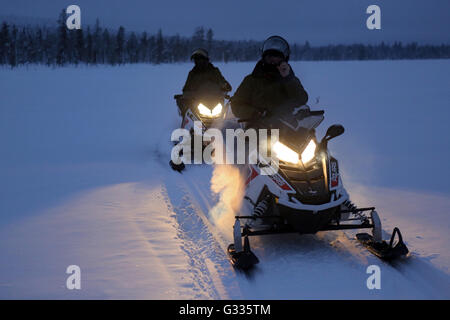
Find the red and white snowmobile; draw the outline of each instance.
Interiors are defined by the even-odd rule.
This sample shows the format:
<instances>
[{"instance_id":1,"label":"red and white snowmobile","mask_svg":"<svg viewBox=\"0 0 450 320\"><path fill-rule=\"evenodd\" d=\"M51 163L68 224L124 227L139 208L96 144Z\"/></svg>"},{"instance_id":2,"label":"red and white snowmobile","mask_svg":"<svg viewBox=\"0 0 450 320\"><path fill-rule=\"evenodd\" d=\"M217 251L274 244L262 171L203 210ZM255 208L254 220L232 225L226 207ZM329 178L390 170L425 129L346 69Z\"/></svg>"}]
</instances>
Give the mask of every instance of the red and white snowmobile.
<instances>
[{"instance_id":1,"label":"red and white snowmobile","mask_svg":"<svg viewBox=\"0 0 450 320\"><path fill-rule=\"evenodd\" d=\"M385 260L392 260L407 254L408 250L402 239L399 229L395 228L389 243L382 239L381 221L374 207L358 208L351 203L349 196L344 188L339 171L338 161L328 151L328 141L344 133L344 127L340 125L333 125L329 127L324 138L319 142L315 135L315 128L324 120L324 111L311 111L306 105L299 108L290 108L276 115L258 120L258 128L279 128L279 140L271 145L271 154L279 159L279 165L274 164L255 150L249 152L257 153L257 164L247 164L247 174L245 199L252 205L253 213L246 216L236 216L234 227L234 243L229 245L228 254L232 264L237 268L248 269L259 261L250 248L249 236L288 233L313 234L319 231L359 229L371 229L371 233L360 233L356 235L357 239L374 254ZM250 121L246 127L256 127Z\"/></svg>"},{"instance_id":2,"label":"red and white snowmobile","mask_svg":"<svg viewBox=\"0 0 450 320\"><path fill-rule=\"evenodd\" d=\"M210 128L222 128L223 122L226 118L229 107L229 101L230 97L224 92L219 90L216 92L211 92L208 94L202 94L195 98L187 98L182 95L175 95L174 98L177 102L178 105L186 105L187 109L184 113L180 111L180 115L182 118L180 127L189 131L191 135L191 152L195 149L193 145L195 136L198 136L200 140L202 140L206 130ZM185 163L176 164L171 160L169 163L172 169L181 172L185 167ZM181 100L185 100L184 101L180 103Z\"/></svg>"}]
</instances>

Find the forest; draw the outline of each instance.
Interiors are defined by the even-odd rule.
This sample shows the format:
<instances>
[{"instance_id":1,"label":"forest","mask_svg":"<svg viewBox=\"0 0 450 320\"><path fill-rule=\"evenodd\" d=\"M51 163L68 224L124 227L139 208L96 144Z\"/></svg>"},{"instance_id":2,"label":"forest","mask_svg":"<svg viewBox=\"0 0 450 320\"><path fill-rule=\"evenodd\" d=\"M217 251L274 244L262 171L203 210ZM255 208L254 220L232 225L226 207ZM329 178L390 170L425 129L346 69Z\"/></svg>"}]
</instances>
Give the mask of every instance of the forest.
<instances>
[{"instance_id":1,"label":"forest","mask_svg":"<svg viewBox=\"0 0 450 320\"><path fill-rule=\"evenodd\" d=\"M220 62L243 61L255 61L259 59L262 41L250 40L221 40L215 39L213 29L201 26L197 27L191 36L165 35L160 28L156 34L128 31L122 26L114 30L102 27L98 18L95 24L81 29L69 30L66 25L66 14L63 9L55 26L29 25L24 26L2 22L0 28L0 64L13 67L30 64L42 64L52 66L57 66L83 64L93 65L100 64L116 65L138 63L149 63L153 64L174 63L189 61L190 53L196 48L202 47L208 51L212 61ZM450 59L450 44L432 45L425 45L414 42L405 44L398 41L391 44L382 42L376 45L371 45L359 43L351 44L338 44L318 46L311 46L309 42L291 44L290 60L364 60L409 59Z\"/></svg>"}]
</instances>

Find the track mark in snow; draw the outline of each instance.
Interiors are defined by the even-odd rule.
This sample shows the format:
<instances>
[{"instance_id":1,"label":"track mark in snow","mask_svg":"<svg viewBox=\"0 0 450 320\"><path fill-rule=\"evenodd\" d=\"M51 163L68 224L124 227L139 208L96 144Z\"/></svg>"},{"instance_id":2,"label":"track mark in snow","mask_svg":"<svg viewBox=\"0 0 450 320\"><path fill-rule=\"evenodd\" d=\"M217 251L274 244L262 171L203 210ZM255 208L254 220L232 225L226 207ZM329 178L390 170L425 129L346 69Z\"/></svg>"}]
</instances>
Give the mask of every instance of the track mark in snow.
<instances>
[{"instance_id":1,"label":"track mark in snow","mask_svg":"<svg viewBox=\"0 0 450 320\"><path fill-rule=\"evenodd\" d=\"M403 283L403 287L410 287L410 294L414 293L415 297L421 297L429 299L448 299L450 296L450 279L448 275L438 269L422 257L411 251L409 256L403 259L389 263L381 260L374 256L363 247L360 243L355 240L353 232L341 232L335 233L336 238L329 243L334 247L338 248L341 255L347 259L351 259L359 263L364 267L371 265L377 265L381 267L389 282ZM383 237L386 238L390 235L383 229ZM395 289L394 283L389 284ZM396 299L402 297L392 297Z\"/></svg>"},{"instance_id":2,"label":"track mark in snow","mask_svg":"<svg viewBox=\"0 0 450 320\"><path fill-rule=\"evenodd\" d=\"M196 299L219 299L220 295L217 291L205 261L208 255L214 248L211 244L212 242L211 235L191 204L187 195L179 190L172 190L166 187L163 192L165 200L170 210L174 212L174 217L177 223L177 235L181 240L183 244L181 249L186 253L190 266L189 273L192 277L192 282L193 288L197 293Z\"/></svg>"},{"instance_id":3,"label":"track mark in snow","mask_svg":"<svg viewBox=\"0 0 450 320\"><path fill-rule=\"evenodd\" d=\"M183 249L188 257L191 267L190 272L197 287L202 288L202 293L206 293L209 298L214 299L237 299L242 297L236 278L236 274L229 262L226 255L221 238L217 238L217 230L208 220L207 215L195 199L195 195L191 194L191 189L185 180L185 172L182 176L172 172L165 180L164 194L167 205L174 213L174 217L177 224L178 236L183 242ZM206 263L207 258L211 263Z\"/></svg>"},{"instance_id":4,"label":"track mark in snow","mask_svg":"<svg viewBox=\"0 0 450 320\"><path fill-rule=\"evenodd\" d=\"M220 297L220 299L230 299L230 298L224 285L220 279L222 279L221 278L216 269L216 267L212 261L208 258L206 258L205 261L207 267L209 271L212 276L212 280L215 287Z\"/></svg>"}]
</instances>

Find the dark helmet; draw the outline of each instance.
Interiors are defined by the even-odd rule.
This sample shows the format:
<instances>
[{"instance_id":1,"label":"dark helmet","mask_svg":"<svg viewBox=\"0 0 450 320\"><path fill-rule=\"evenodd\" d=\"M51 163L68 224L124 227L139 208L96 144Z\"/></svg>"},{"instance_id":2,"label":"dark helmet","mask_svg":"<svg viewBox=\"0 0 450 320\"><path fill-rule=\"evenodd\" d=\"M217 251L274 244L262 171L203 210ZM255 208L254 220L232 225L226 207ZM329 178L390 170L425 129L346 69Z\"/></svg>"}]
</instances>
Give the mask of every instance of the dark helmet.
<instances>
[{"instance_id":1,"label":"dark helmet","mask_svg":"<svg viewBox=\"0 0 450 320\"><path fill-rule=\"evenodd\" d=\"M281 56L281 54L286 61L290 60L289 59L290 53L290 48L288 42L283 38L279 36L271 36L264 41L262 49L262 57L264 57L268 54L272 54Z\"/></svg>"},{"instance_id":2,"label":"dark helmet","mask_svg":"<svg viewBox=\"0 0 450 320\"><path fill-rule=\"evenodd\" d=\"M197 48L199 49L194 50L192 54L190 59L193 60L197 58L201 58L209 60L209 56L207 51L206 50L202 48Z\"/></svg>"}]
</instances>

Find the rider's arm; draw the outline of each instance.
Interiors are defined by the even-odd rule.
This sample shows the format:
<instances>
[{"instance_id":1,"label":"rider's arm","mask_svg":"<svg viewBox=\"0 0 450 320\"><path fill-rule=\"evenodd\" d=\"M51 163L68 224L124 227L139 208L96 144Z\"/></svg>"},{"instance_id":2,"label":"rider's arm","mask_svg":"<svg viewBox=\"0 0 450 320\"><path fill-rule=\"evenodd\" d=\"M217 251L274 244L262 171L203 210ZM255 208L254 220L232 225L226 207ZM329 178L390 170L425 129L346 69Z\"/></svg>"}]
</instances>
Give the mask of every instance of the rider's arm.
<instances>
[{"instance_id":1,"label":"rider's arm","mask_svg":"<svg viewBox=\"0 0 450 320\"><path fill-rule=\"evenodd\" d=\"M216 77L219 84L221 85L221 89L226 92L228 92L232 90L232 88L228 81L225 79L218 68L214 68L216 69Z\"/></svg>"},{"instance_id":2,"label":"rider's arm","mask_svg":"<svg viewBox=\"0 0 450 320\"><path fill-rule=\"evenodd\" d=\"M193 72L191 70L188 75L187 79L183 88L183 95L186 92L194 91L194 79L195 77Z\"/></svg>"},{"instance_id":3,"label":"rider's arm","mask_svg":"<svg viewBox=\"0 0 450 320\"><path fill-rule=\"evenodd\" d=\"M251 76L247 76L242 82L231 99L231 107L233 114L237 117L241 119L246 119L250 118L255 115L259 111L252 105L251 98L251 94L253 90L252 87L253 87L252 83L253 83Z\"/></svg>"},{"instance_id":4,"label":"rider's arm","mask_svg":"<svg viewBox=\"0 0 450 320\"><path fill-rule=\"evenodd\" d=\"M308 95L301 83L299 79L296 76L291 74L282 84L286 93L290 100L294 101L296 105L300 106L306 104L308 100Z\"/></svg>"},{"instance_id":5,"label":"rider's arm","mask_svg":"<svg viewBox=\"0 0 450 320\"><path fill-rule=\"evenodd\" d=\"M183 99L188 100L193 99L195 95L196 90L198 86L198 79L196 79L196 77L193 71L190 71L187 78L186 82L183 88Z\"/></svg>"}]
</instances>

